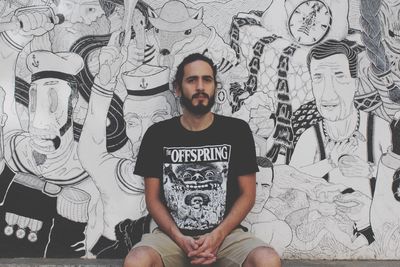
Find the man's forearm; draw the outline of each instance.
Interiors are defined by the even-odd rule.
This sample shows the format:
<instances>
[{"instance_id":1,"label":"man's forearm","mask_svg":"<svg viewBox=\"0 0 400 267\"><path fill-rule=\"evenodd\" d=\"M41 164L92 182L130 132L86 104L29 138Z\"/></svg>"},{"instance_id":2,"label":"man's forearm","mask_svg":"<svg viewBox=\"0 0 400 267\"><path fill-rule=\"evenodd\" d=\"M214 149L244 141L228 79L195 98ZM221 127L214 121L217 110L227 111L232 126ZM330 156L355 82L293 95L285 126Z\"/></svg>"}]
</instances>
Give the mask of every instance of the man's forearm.
<instances>
[{"instance_id":1,"label":"man's forearm","mask_svg":"<svg viewBox=\"0 0 400 267\"><path fill-rule=\"evenodd\" d=\"M253 207L255 200L255 195L248 192L242 192L238 198L233 205L228 214L218 227L214 231L220 233L224 238L235 229L244 219Z\"/></svg>"},{"instance_id":2,"label":"man's forearm","mask_svg":"<svg viewBox=\"0 0 400 267\"><path fill-rule=\"evenodd\" d=\"M181 233L176 224L172 218L166 207L160 200L161 199L154 199L148 200L146 197L146 202L147 208L150 214L160 229L176 242L182 234Z\"/></svg>"}]
</instances>

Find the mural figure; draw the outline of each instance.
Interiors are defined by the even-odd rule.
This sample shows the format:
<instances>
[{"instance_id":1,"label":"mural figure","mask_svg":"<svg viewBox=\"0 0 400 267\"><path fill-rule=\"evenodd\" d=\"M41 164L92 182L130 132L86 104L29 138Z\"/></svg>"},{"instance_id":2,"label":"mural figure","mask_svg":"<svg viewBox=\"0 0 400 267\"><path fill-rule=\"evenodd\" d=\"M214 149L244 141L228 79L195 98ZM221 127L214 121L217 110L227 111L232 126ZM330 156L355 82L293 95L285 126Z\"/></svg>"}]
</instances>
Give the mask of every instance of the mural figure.
<instances>
[{"instance_id":1,"label":"mural figure","mask_svg":"<svg viewBox=\"0 0 400 267\"><path fill-rule=\"evenodd\" d=\"M154 27L152 31L159 50L159 55L157 64L161 66L167 66L171 68L170 77L174 75L177 66L185 56L196 52L205 54L211 58L218 67L218 70L223 73L231 69L236 63L236 58L233 50L223 40L218 34L215 29L204 24L202 19L203 15L203 9L194 10L186 7L184 3L175 0L166 2L160 10L158 14L154 11L150 11L150 21Z\"/></svg>"},{"instance_id":2,"label":"mural figure","mask_svg":"<svg viewBox=\"0 0 400 267\"><path fill-rule=\"evenodd\" d=\"M83 68L83 59L74 53L64 53L54 54L48 51L39 51L29 54L27 62L28 67L32 74L32 81L30 90L29 123L29 131L8 132L6 138L5 157L11 169L20 174L22 178L14 180L6 196L4 219L9 229L16 229L6 233L2 237L2 244L8 245L0 251L14 257L23 255L55 257L62 255L66 257L77 257L85 255L86 242L86 228L89 218L89 212L96 204L96 194L97 190L89 177L82 167L77 156L77 143L73 140L72 119L73 109L77 99L77 89L74 76ZM32 195L28 203L19 202L17 207L14 200L21 195ZM64 235L66 228L69 233L67 241ZM29 238L35 234L37 238ZM90 226L87 231L91 232Z\"/></svg>"},{"instance_id":3,"label":"mural figure","mask_svg":"<svg viewBox=\"0 0 400 267\"><path fill-rule=\"evenodd\" d=\"M266 157L257 157L257 163L259 167L259 171L256 175L256 201L252 209L244 220L242 224L249 229L249 231L255 234L265 242L270 245L276 250L278 254L282 255L284 250L292 242L292 231L288 224L283 220L280 219L265 206L269 198L272 185L274 180L273 165Z\"/></svg>"},{"instance_id":4,"label":"mural figure","mask_svg":"<svg viewBox=\"0 0 400 267\"><path fill-rule=\"evenodd\" d=\"M126 132L130 144L131 158L122 158L114 156L107 151L106 140L107 113L115 90L121 66L126 58L121 54L119 40L119 33L114 33L111 37L109 44L101 49L99 57L100 65L100 70L95 79L89 104L89 110L80 139L79 148L79 157L83 165L95 182L100 192L104 210L104 229L102 235L96 244L93 252L97 254L112 245L116 239L115 228L117 224L127 219L133 220L138 219L147 213L144 201L144 185L143 178L133 174L137 154L142 137L147 128L154 123L171 117L177 113L177 107L175 98L168 86L169 71L165 68L144 64L135 69L121 74L127 95L124 102L123 115L126 125ZM104 69L112 75L107 82L99 74L106 73ZM121 207L121 203L131 203L125 207Z\"/></svg>"},{"instance_id":5,"label":"mural figure","mask_svg":"<svg viewBox=\"0 0 400 267\"><path fill-rule=\"evenodd\" d=\"M344 42L329 40L312 48L307 59L312 79L312 89L316 102L317 109L323 118L315 127L311 127L301 135L294 152L290 164L302 171L317 177L323 177L331 182L343 184L372 197L371 186L371 178L376 177L376 163L391 144L389 124L380 118L356 109L354 105L354 96L358 86L357 69L357 54L347 46ZM379 135L375 133L379 130Z\"/></svg>"},{"instance_id":6,"label":"mural figure","mask_svg":"<svg viewBox=\"0 0 400 267\"><path fill-rule=\"evenodd\" d=\"M390 131L388 123L380 118L356 109L354 105L354 95L358 85L357 72L357 54L342 41L328 40L312 48L307 58L309 68L312 79L313 91L317 109L323 119L313 127L306 130L300 137L295 148L290 164L302 171L317 177L322 177L332 183L344 185L351 190L346 194L337 196L334 202L338 205L337 209L345 213L354 224L354 233L355 237L363 236L370 245L375 240L373 234L370 223L369 210L374 192L377 172L377 162L390 146ZM341 201L348 203L350 198L355 203L359 203L354 207L349 207ZM353 248L359 248L353 244ZM341 234L334 237L341 237ZM379 135L375 134L379 130Z\"/></svg>"}]
</instances>

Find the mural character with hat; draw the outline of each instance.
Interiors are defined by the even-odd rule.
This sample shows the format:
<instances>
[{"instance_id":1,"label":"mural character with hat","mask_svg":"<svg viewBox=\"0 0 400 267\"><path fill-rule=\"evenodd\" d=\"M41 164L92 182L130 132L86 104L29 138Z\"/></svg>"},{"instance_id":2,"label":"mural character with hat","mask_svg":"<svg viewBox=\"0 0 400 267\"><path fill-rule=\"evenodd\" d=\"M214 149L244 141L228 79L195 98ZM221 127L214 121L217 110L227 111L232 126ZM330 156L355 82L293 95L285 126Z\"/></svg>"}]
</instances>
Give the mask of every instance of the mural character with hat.
<instances>
[{"instance_id":1,"label":"mural character with hat","mask_svg":"<svg viewBox=\"0 0 400 267\"><path fill-rule=\"evenodd\" d=\"M87 227L89 220L96 223L96 218L90 217L97 203L98 197L98 190L81 165L77 153L77 144L74 140L72 123L73 119L73 110L77 100L78 94L76 75L83 67L83 60L79 55L68 52L55 54L48 51L35 51L28 56L27 65L32 74L32 80L29 92L29 120L28 131L13 131L6 133L5 159L12 170L19 174L10 186L5 199L1 216L1 222L7 230L0 237L2 245L7 245L1 250L4 255L14 257L23 256L46 257L79 257L85 255L87 235L94 235L98 229L92 229L93 225ZM31 195L28 202L15 200L22 195Z\"/></svg>"},{"instance_id":2,"label":"mural character with hat","mask_svg":"<svg viewBox=\"0 0 400 267\"><path fill-rule=\"evenodd\" d=\"M159 53L157 65L170 67L172 77L179 62L186 56L192 53L202 53L212 58L218 67L218 70L222 73L229 71L237 62L235 53L231 47L223 41L222 37L218 34L214 28L204 24L203 19L203 8L196 10L189 8L181 1L172 0L165 3L161 9L157 11L149 10L150 17L149 20L154 27L152 33L158 45Z\"/></svg>"},{"instance_id":3,"label":"mural character with hat","mask_svg":"<svg viewBox=\"0 0 400 267\"><path fill-rule=\"evenodd\" d=\"M84 167L93 179L100 191L104 209L104 229L102 235L91 252L98 254L114 244L117 238L116 233L116 226L127 219L134 220L138 219L147 213L144 201L144 184L142 177L133 174L138 149L144 133L151 124L172 117L178 113L175 97L169 89L168 81L169 73L167 68L143 64L126 72L121 66L127 58L123 51L128 50L124 42L120 43L120 33L114 33L111 37L108 46L101 48L99 57L100 65L100 72L95 78L89 103L89 108L79 143L79 157ZM113 95L118 86L120 76L125 89L125 96L123 111L123 117L126 124L126 133L128 137L133 157L129 158L121 158L107 152L106 141L107 112ZM127 204L124 208L121 204Z\"/></svg>"}]
</instances>

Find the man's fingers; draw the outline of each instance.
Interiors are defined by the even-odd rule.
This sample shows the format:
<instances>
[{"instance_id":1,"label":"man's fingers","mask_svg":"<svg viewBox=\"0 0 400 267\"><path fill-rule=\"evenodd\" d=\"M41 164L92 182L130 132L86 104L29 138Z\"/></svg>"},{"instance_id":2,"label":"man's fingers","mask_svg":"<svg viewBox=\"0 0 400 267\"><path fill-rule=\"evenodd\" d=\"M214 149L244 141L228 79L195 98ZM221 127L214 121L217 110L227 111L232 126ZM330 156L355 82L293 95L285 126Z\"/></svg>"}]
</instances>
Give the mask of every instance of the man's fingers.
<instances>
[{"instance_id":1,"label":"man's fingers","mask_svg":"<svg viewBox=\"0 0 400 267\"><path fill-rule=\"evenodd\" d=\"M206 265L214 263L216 260L216 256L214 255L208 255L208 257L196 257L191 260L191 264L198 265Z\"/></svg>"}]
</instances>

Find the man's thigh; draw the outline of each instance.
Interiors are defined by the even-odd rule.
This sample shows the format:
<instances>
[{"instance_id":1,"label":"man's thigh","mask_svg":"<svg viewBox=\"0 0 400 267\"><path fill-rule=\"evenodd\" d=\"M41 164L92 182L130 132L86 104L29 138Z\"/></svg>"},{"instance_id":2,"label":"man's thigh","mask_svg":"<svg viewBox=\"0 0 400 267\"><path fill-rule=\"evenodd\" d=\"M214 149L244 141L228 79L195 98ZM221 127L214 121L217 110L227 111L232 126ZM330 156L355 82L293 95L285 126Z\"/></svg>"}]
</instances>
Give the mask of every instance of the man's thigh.
<instances>
[{"instance_id":1,"label":"man's thigh","mask_svg":"<svg viewBox=\"0 0 400 267\"><path fill-rule=\"evenodd\" d=\"M163 263L165 267L184 267L191 266L183 250L167 235L160 230L156 228L152 233L144 234L141 241L134 246L134 248L139 247L146 246L154 249L161 256Z\"/></svg>"},{"instance_id":2,"label":"man's thigh","mask_svg":"<svg viewBox=\"0 0 400 267\"><path fill-rule=\"evenodd\" d=\"M261 240L257 238L251 233L245 232L241 229L236 229L226 237L219 250L218 249L217 260L215 266L222 267L240 267L246 259L249 253L253 250L258 247L269 247L266 243Z\"/></svg>"}]
</instances>

